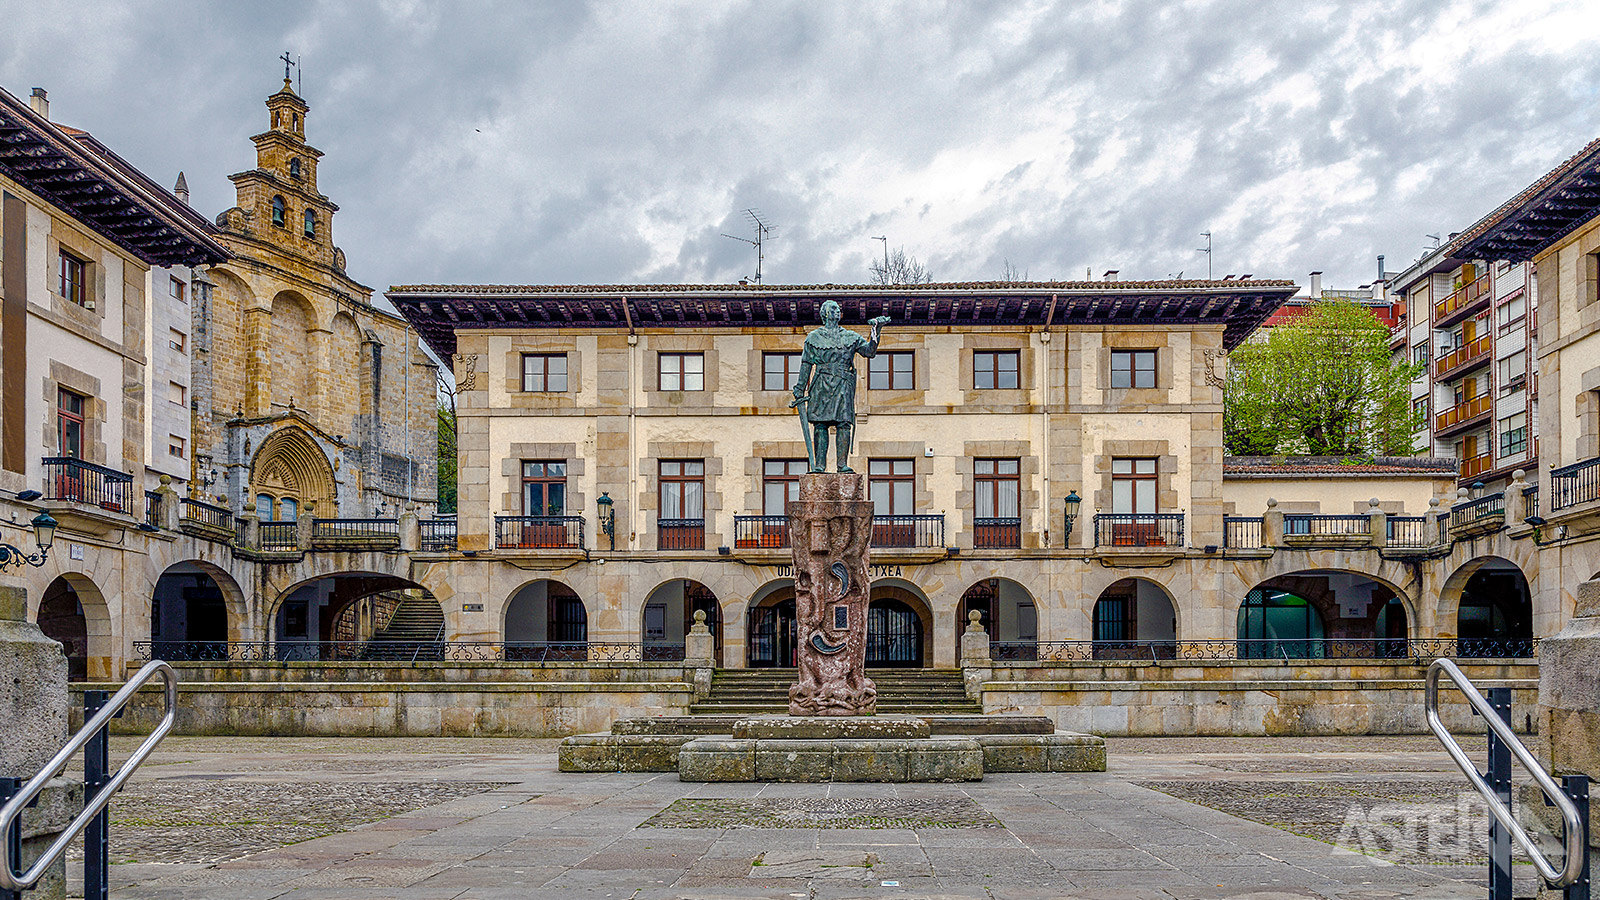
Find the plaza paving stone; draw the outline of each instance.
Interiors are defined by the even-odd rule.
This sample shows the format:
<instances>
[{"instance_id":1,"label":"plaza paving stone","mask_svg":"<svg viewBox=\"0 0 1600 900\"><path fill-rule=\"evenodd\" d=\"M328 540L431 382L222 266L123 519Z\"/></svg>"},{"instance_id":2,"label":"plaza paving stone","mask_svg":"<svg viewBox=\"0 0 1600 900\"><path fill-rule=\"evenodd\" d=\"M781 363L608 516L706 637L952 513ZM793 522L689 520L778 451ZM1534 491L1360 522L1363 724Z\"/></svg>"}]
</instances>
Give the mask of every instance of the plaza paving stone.
<instances>
[{"instance_id":1,"label":"plaza paving stone","mask_svg":"<svg viewBox=\"0 0 1600 900\"><path fill-rule=\"evenodd\" d=\"M1482 812L1460 802L1463 785L1430 738L1130 739L1108 741L1109 771L1103 774L1009 774L965 784L685 784L670 774L558 774L554 741L507 739L371 739L173 738L113 806L113 898L177 898L406 900L779 898L783 900L1111 898L1137 900L1461 898L1484 896L1481 845L1470 827L1430 842L1428 828L1456 829L1456 818ZM1392 825L1408 816L1416 827L1380 832L1346 825L1374 821L1375 811ZM1519 866L1518 895L1532 895L1531 868ZM1398 849L1372 839L1374 834L1403 837Z\"/></svg>"}]
</instances>

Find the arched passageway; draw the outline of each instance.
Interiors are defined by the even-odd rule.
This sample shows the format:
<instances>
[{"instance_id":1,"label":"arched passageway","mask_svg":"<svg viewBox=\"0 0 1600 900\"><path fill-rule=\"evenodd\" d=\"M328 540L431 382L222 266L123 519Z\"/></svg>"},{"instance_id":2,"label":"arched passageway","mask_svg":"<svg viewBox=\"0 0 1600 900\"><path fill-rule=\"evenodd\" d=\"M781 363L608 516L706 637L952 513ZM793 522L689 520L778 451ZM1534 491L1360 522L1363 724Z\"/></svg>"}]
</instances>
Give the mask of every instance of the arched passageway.
<instances>
[{"instance_id":1,"label":"arched passageway","mask_svg":"<svg viewBox=\"0 0 1600 900\"><path fill-rule=\"evenodd\" d=\"M588 656L588 619L586 606L577 592L562 582L546 579L532 582L518 589L511 597L505 608L503 629L506 659L528 661L561 660L586 660Z\"/></svg>"},{"instance_id":2,"label":"arched passageway","mask_svg":"<svg viewBox=\"0 0 1600 900\"><path fill-rule=\"evenodd\" d=\"M88 678L90 649L89 644L89 617L85 607L89 592L98 593L84 578L61 576L50 582L42 596L36 622L46 636L62 644L67 663L69 681L82 681ZM86 589L80 593L80 586Z\"/></svg>"},{"instance_id":3,"label":"arched passageway","mask_svg":"<svg viewBox=\"0 0 1600 900\"><path fill-rule=\"evenodd\" d=\"M645 660L676 661L684 659L687 634L694 623L694 612L699 611L706 613L706 625L715 638L714 658L720 660L722 656L722 636L720 604L715 594L702 583L689 579L674 579L658 586L648 595L641 611L641 636Z\"/></svg>"},{"instance_id":4,"label":"arched passageway","mask_svg":"<svg viewBox=\"0 0 1600 900\"><path fill-rule=\"evenodd\" d=\"M169 566L157 580L152 593L150 613L150 644L152 657L167 660L227 659L229 654L228 642L237 638L243 613L242 593L235 582L223 570L194 561L186 561Z\"/></svg>"},{"instance_id":5,"label":"arched passageway","mask_svg":"<svg viewBox=\"0 0 1600 900\"><path fill-rule=\"evenodd\" d=\"M963 594L956 611L956 639L959 645L968 623L968 612L979 612L979 621L989 636L992 656L997 659L1037 659L1038 623L1037 609L1033 596L1020 583L1004 578L989 578L974 583Z\"/></svg>"},{"instance_id":6,"label":"arched passageway","mask_svg":"<svg viewBox=\"0 0 1600 900\"><path fill-rule=\"evenodd\" d=\"M1162 586L1143 578L1124 578L1106 587L1098 597L1092 611L1093 657L1099 659L1131 658L1135 659L1172 658L1176 652L1177 630L1176 610L1170 596Z\"/></svg>"},{"instance_id":7,"label":"arched passageway","mask_svg":"<svg viewBox=\"0 0 1600 900\"><path fill-rule=\"evenodd\" d=\"M1520 568L1505 559L1493 558L1478 564L1462 588L1457 615L1458 655L1466 657L1526 657L1532 655L1533 607L1528 583Z\"/></svg>"},{"instance_id":8,"label":"arched passageway","mask_svg":"<svg viewBox=\"0 0 1600 900\"><path fill-rule=\"evenodd\" d=\"M796 620L796 601L792 580L784 579L777 583L768 585L756 594L749 607L747 636L746 663L750 668L791 667L795 666Z\"/></svg>"},{"instance_id":9,"label":"arched passageway","mask_svg":"<svg viewBox=\"0 0 1600 900\"><path fill-rule=\"evenodd\" d=\"M1316 570L1284 574L1262 582L1248 593L1240 605L1237 620L1237 652L1240 658L1386 658L1408 656L1409 619L1405 603L1392 586L1357 573L1332 570Z\"/></svg>"},{"instance_id":10,"label":"arched passageway","mask_svg":"<svg viewBox=\"0 0 1600 900\"><path fill-rule=\"evenodd\" d=\"M867 620L866 666L872 667L919 668L926 665L927 650L931 643L931 618L926 599L904 586L876 584L872 587Z\"/></svg>"},{"instance_id":11,"label":"arched passageway","mask_svg":"<svg viewBox=\"0 0 1600 900\"><path fill-rule=\"evenodd\" d=\"M443 658L445 623L442 607L429 591L407 579L374 573L343 573L308 580L283 591L272 619L272 656L281 660L414 660Z\"/></svg>"}]
</instances>

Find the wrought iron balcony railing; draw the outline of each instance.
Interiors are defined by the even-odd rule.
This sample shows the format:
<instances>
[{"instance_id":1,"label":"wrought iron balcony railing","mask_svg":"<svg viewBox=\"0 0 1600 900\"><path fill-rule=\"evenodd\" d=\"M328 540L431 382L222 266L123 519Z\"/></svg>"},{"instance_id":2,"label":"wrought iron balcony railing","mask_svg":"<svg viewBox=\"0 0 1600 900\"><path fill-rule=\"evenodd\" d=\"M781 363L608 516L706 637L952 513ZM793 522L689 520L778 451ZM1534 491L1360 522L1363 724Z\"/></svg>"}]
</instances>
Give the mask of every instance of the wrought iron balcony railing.
<instances>
[{"instance_id":1,"label":"wrought iron balcony railing","mask_svg":"<svg viewBox=\"0 0 1600 900\"><path fill-rule=\"evenodd\" d=\"M1021 518L974 518L973 546L978 549L1002 549L1021 548Z\"/></svg>"},{"instance_id":2,"label":"wrought iron balcony railing","mask_svg":"<svg viewBox=\"0 0 1600 900\"><path fill-rule=\"evenodd\" d=\"M45 478L44 500L65 501L99 508L118 513L131 514L130 495L131 475L103 466L72 457L48 457L41 460Z\"/></svg>"},{"instance_id":3,"label":"wrought iron balcony railing","mask_svg":"<svg viewBox=\"0 0 1600 900\"><path fill-rule=\"evenodd\" d=\"M1371 534L1370 518L1364 514L1284 514L1284 533L1286 537L1298 537L1338 539L1342 542L1354 538L1364 538Z\"/></svg>"},{"instance_id":4,"label":"wrought iron balcony railing","mask_svg":"<svg viewBox=\"0 0 1600 900\"><path fill-rule=\"evenodd\" d=\"M180 505L180 521L202 528L231 534L235 532L234 517L228 509L191 498L182 498Z\"/></svg>"},{"instance_id":5,"label":"wrought iron balcony railing","mask_svg":"<svg viewBox=\"0 0 1600 900\"><path fill-rule=\"evenodd\" d=\"M1389 516L1386 520L1386 544L1390 547L1404 549L1419 549L1434 546L1437 538L1437 529L1431 527L1427 516Z\"/></svg>"},{"instance_id":6,"label":"wrought iron balcony railing","mask_svg":"<svg viewBox=\"0 0 1600 900\"><path fill-rule=\"evenodd\" d=\"M259 523L258 538L260 550L270 552L287 552L299 550L298 533L298 523L292 519L285 521L264 521Z\"/></svg>"},{"instance_id":7,"label":"wrought iron balcony railing","mask_svg":"<svg viewBox=\"0 0 1600 900\"><path fill-rule=\"evenodd\" d=\"M1454 505L1450 511L1450 530L1466 529L1503 523L1504 517L1504 492L1498 492Z\"/></svg>"},{"instance_id":8,"label":"wrought iron balcony railing","mask_svg":"<svg viewBox=\"0 0 1600 900\"><path fill-rule=\"evenodd\" d=\"M787 515L749 515L735 517L735 547L741 549L781 549L790 547L790 530Z\"/></svg>"},{"instance_id":9,"label":"wrought iron balcony railing","mask_svg":"<svg viewBox=\"0 0 1600 900\"><path fill-rule=\"evenodd\" d=\"M1557 511L1600 499L1600 456L1586 461L1552 470L1550 476L1551 512Z\"/></svg>"},{"instance_id":10,"label":"wrought iron balcony railing","mask_svg":"<svg viewBox=\"0 0 1600 900\"><path fill-rule=\"evenodd\" d=\"M1262 517L1224 516L1224 546L1230 549L1260 549L1262 545Z\"/></svg>"},{"instance_id":11,"label":"wrought iron balcony railing","mask_svg":"<svg viewBox=\"0 0 1600 900\"><path fill-rule=\"evenodd\" d=\"M1180 548L1184 546L1184 513L1098 513L1094 515L1096 547L1171 547Z\"/></svg>"},{"instance_id":12,"label":"wrought iron balcony railing","mask_svg":"<svg viewBox=\"0 0 1600 900\"><path fill-rule=\"evenodd\" d=\"M998 661L1036 662L1045 664L1103 660L1114 661L1204 660L1209 661L1260 660L1359 660L1390 659L1420 665L1441 657L1457 659L1536 659L1539 639L1495 639L1311 638L1306 639L1176 640L1032 641L1002 641L990 643L991 657Z\"/></svg>"},{"instance_id":13,"label":"wrought iron balcony railing","mask_svg":"<svg viewBox=\"0 0 1600 900\"><path fill-rule=\"evenodd\" d=\"M420 550L427 552L450 552L457 549L457 519L449 517L445 518L424 519L419 522L420 536Z\"/></svg>"},{"instance_id":14,"label":"wrought iron balcony railing","mask_svg":"<svg viewBox=\"0 0 1600 900\"><path fill-rule=\"evenodd\" d=\"M503 549L583 549L585 545L584 517L580 516L497 516L496 521L496 546Z\"/></svg>"},{"instance_id":15,"label":"wrought iron balcony railing","mask_svg":"<svg viewBox=\"0 0 1600 900\"><path fill-rule=\"evenodd\" d=\"M945 547L944 518L942 514L927 515L874 515L871 547L878 548L921 549Z\"/></svg>"},{"instance_id":16,"label":"wrought iron balcony railing","mask_svg":"<svg viewBox=\"0 0 1600 900\"><path fill-rule=\"evenodd\" d=\"M657 550L700 550L705 548L705 520L701 518L690 519L686 518L675 519L661 518L658 522Z\"/></svg>"},{"instance_id":17,"label":"wrought iron balcony railing","mask_svg":"<svg viewBox=\"0 0 1600 900\"><path fill-rule=\"evenodd\" d=\"M398 519L382 518L315 518L313 522L313 541L349 544L393 545L399 542Z\"/></svg>"}]
</instances>

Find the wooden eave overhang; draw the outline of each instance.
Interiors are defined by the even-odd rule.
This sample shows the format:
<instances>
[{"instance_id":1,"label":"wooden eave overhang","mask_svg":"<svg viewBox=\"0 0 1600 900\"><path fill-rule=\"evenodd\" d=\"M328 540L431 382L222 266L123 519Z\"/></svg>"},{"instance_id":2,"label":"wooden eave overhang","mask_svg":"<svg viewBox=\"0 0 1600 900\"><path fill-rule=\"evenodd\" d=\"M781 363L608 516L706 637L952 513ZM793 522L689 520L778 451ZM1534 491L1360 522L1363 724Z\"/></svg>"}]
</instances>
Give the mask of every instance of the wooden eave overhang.
<instances>
[{"instance_id":1,"label":"wooden eave overhang","mask_svg":"<svg viewBox=\"0 0 1600 900\"><path fill-rule=\"evenodd\" d=\"M1597 139L1458 236L1448 245L1449 255L1464 259L1504 260L1512 262L1526 261L1600 214L1600 139Z\"/></svg>"},{"instance_id":2,"label":"wooden eave overhang","mask_svg":"<svg viewBox=\"0 0 1600 900\"><path fill-rule=\"evenodd\" d=\"M82 131L71 134L35 113L31 108L4 90L0 90L0 172L147 264L158 267L214 264L229 258L228 252L213 238L214 229L197 214Z\"/></svg>"},{"instance_id":3,"label":"wooden eave overhang","mask_svg":"<svg viewBox=\"0 0 1600 900\"><path fill-rule=\"evenodd\" d=\"M1042 327L1102 325L1168 326L1205 324L1224 325L1224 346L1231 350L1299 289L1292 281L1264 280L1150 282L962 283L891 287L864 285L413 285L393 287L385 294L441 357L455 352L457 331L539 328L654 329L760 328L805 328L819 323L821 303L832 298L842 306L846 325L887 314L899 325Z\"/></svg>"}]
</instances>

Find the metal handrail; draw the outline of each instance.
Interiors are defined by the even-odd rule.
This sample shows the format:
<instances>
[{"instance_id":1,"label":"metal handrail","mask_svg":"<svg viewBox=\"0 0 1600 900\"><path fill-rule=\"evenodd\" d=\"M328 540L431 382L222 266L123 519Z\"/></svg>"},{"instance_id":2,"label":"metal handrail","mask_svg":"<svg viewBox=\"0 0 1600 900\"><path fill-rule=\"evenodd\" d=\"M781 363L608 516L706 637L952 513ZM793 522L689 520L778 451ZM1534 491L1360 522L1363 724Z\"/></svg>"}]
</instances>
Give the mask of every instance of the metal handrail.
<instances>
[{"instance_id":1,"label":"metal handrail","mask_svg":"<svg viewBox=\"0 0 1600 900\"><path fill-rule=\"evenodd\" d=\"M0 887L12 892L32 889L65 853L70 843L88 827L93 819L106 809L115 795L173 728L176 713L177 679L173 669L165 662L157 660L146 664L71 738L63 748L0 809L0 836L9 835L21 814L67 766L74 755L118 715L140 689L157 675L163 678L164 713L159 723L92 799L86 801L83 810L25 872L17 873L20 860L11 858L11 841L0 839Z\"/></svg>"},{"instance_id":2,"label":"metal handrail","mask_svg":"<svg viewBox=\"0 0 1600 900\"><path fill-rule=\"evenodd\" d=\"M1582 873L1587 851L1583 825L1576 807L1480 692L1451 660L1440 658L1430 664L1426 682L1425 707L1428 726L1472 785L1485 800L1493 817L1529 856L1543 879L1552 887L1561 888L1573 884ZM1532 776L1542 792L1559 809L1563 822L1564 866L1557 871L1514 817L1511 808L1503 803L1443 723L1438 710L1439 676L1446 673L1493 732Z\"/></svg>"}]
</instances>

